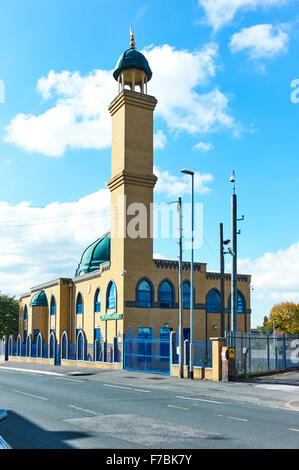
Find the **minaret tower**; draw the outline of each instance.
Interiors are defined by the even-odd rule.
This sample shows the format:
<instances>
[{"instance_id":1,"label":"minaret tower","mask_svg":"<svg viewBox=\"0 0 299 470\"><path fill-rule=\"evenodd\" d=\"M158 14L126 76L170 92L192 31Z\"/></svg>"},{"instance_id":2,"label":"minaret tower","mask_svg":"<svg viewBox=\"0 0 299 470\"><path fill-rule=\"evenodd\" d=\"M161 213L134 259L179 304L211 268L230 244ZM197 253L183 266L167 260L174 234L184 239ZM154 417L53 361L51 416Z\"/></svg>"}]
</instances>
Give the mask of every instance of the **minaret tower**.
<instances>
[{"instance_id":1,"label":"minaret tower","mask_svg":"<svg viewBox=\"0 0 299 470\"><path fill-rule=\"evenodd\" d=\"M152 72L144 55L136 50L134 36L131 29L130 34L130 47L120 57L113 75L118 84L118 95L109 106L109 110L112 117L112 133L111 178L108 183L111 194L111 269L129 274L134 272L138 276L138 271L153 263L152 215L153 189L157 179L153 172L153 112L157 103L155 98L147 94L147 85L152 76Z\"/></svg>"}]
</instances>

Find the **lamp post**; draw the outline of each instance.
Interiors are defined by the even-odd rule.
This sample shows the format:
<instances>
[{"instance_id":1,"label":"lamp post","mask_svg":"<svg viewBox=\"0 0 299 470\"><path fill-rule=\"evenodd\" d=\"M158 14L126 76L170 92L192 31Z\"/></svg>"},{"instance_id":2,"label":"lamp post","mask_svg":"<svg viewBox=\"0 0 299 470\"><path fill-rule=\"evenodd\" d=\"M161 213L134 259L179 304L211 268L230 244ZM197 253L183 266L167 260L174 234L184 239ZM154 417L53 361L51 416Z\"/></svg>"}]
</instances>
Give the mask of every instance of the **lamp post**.
<instances>
[{"instance_id":1,"label":"lamp post","mask_svg":"<svg viewBox=\"0 0 299 470\"><path fill-rule=\"evenodd\" d=\"M181 172L190 176L191 176L191 252L190 275L190 343L189 364L190 378L193 379L193 317L194 297L193 299L194 293L194 265L193 261L194 243L194 172L186 169L182 169Z\"/></svg>"},{"instance_id":2,"label":"lamp post","mask_svg":"<svg viewBox=\"0 0 299 470\"><path fill-rule=\"evenodd\" d=\"M234 337L236 339L237 327L237 302L238 298L237 287L237 235L240 234L240 230L237 232L237 222L245 219L243 214L241 219L237 219L237 197L235 191L235 174L233 170L230 180L233 184L233 188L231 208L232 212L231 216L232 222L232 250L230 250L232 257L232 263L231 286L231 303L232 325L232 329Z\"/></svg>"},{"instance_id":3,"label":"lamp post","mask_svg":"<svg viewBox=\"0 0 299 470\"><path fill-rule=\"evenodd\" d=\"M182 378L184 377L183 362L183 302L182 279L182 205L181 196L178 199L177 209L179 214L179 377Z\"/></svg>"},{"instance_id":4,"label":"lamp post","mask_svg":"<svg viewBox=\"0 0 299 470\"><path fill-rule=\"evenodd\" d=\"M220 336L224 338L225 328L225 317L224 296L225 296L224 289L224 272L225 274L224 255L229 252L224 252L224 246L229 244L231 240L224 240L223 237L223 223L220 223L220 285L221 307L221 319Z\"/></svg>"}]
</instances>

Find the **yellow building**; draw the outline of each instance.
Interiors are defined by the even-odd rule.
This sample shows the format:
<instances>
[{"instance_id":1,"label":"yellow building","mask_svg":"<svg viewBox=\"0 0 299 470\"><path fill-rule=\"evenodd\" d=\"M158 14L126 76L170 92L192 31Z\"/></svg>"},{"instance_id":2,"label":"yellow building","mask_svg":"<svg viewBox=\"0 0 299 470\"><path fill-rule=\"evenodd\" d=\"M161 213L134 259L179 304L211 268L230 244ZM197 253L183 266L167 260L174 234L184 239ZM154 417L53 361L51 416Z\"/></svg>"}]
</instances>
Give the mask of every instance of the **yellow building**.
<instances>
[{"instance_id":1,"label":"yellow building","mask_svg":"<svg viewBox=\"0 0 299 470\"><path fill-rule=\"evenodd\" d=\"M158 338L167 330L176 332L179 326L178 261L153 258L152 218L153 192L157 179L153 172L153 113L158 100L147 94L147 85L152 75L150 67L144 56L136 50L133 35L130 48L123 53L113 74L118 83L118 94L109 107L112 120L112 133L111 178L108 183L111 194L111 230L85 249L73 278L60 278L34 287L20 297L19 342L26 343L29 336L32 343L51 344L51 339L64 347L66 343L78 345L78 338L82 339L85 345L91 345L89 356L95 354L92 348L96 340L102 343L109 344L129 331L134 336L154 335ZM220 274L207 271L206 263L194 263L194 340L204 340L220 335ZM238 331L250 331L250 275L238 275ZM183 262L183 311L184 337L188 338L190 327L190 263ZM228 314L231 286L229 274L225 274L225 325L229 324Z\"/></svg>"}]
</instances>

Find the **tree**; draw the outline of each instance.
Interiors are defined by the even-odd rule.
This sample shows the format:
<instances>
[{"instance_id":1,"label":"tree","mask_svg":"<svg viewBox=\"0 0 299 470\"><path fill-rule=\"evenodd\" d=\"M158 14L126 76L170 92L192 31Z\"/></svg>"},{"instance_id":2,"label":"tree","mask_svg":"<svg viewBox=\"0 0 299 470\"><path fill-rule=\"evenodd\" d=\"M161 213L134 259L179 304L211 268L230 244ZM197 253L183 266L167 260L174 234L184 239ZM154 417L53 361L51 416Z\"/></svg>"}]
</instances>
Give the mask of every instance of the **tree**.
<instances>
[{"instance_id":1,"label":"tree","mask_svg":"<svg viewBox=\"0 0 299 470\"><path fill-rule=\"evenodd\" d=\"M19 326L19 306L18 301L14 298L0 292L0 340L5 335L9 336L10 335L17 335Z\"/></svg>"},{"instance_id":2,"label":"tree","mask_svg":"<svg viewBox=\"0 0 299 470\"><path fill-rule=\"evenodd\" d=\"M272 309L268 321L264 324L269 329L274 327L276 331L280 333L291 334L299 334L299 305L292 302L285 302L280 304L274 305Z\"/></svg>"}]
</instances>

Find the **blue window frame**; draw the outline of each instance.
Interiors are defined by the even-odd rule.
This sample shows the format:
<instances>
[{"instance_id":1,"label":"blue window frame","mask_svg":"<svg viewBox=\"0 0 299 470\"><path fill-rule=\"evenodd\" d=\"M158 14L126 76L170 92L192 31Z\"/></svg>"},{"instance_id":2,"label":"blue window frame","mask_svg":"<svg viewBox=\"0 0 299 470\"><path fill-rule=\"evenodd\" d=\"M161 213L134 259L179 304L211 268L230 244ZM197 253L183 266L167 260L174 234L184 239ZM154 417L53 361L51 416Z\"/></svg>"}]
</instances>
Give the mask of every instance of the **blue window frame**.
<instances>
[{"instance_id":1,"label":"blue window frame","mask_svg":"<svg viewBox=\"0 0 299 470\"><path fill-rule=\"evenodd\" d=\"M246 307L244 296L238 290L237 301L237 312L238 314L242 314L245 313ZM231 296L229 297L228 306L229 311L231 314Z\"/></svg>"},{"instance_id":2,"label":"blue window frame","mask_svg":"<svg viewBox=\"0 0 299 470\"><path fill-rule=\"evenodd\" d=\"M159 296L160 308L173 308L173 296L172 287L168 281L164 281L160 287Z\"/></svg>"},{"instance_id":3,"label":"blue window frame","mask_svg":"<svg viewBox=\"0 0 299 470\"><path fill-rule=\"evenodd\" d=\"M137 301L138 307L147 308L151 308L152 291L151 287L148 281L144 280L142 280L139 284L137 290Z\"/></svg>"},{"instance_id":4,"label":"blue window frame","mask_svg":"<svg viewBox=\"0 0 299 470\"><path fill-rule=\"evenodd\" d=\"M28 314L27 305L25 305L24 310L24 321L27 320L28 320Z\"/></svg>"},{"instance_id":5,"label":"blue window frame","mask_svg":"<svg viewBox=\"0 0 299 470\"><path fill-rule=\"evenodd\" d=\"M107 291L107 309L116 309L116 290L115 283L112 281L110 281Z\"/></svg>"},{"instance_id":6,"label":"blue window frame","mask_svg":"<svg viewBox=\"0 0 299 470\"><path fill-rule=\"evenodd\" d=\"M50 313L51 315L55 315L56 313L56 304L54 296L52 296L51 299L50 309Z\"/></svg>"},{"instance_id":7,"label":"blue window frame","mask_svg":"<svg viewBox=\"0 0 299 470\"><path fill-rule=\"evenodd\" d=\"M101 310L101 290L98 288L95 295L95 312L100 312Z\"/></svg>"},{"instance_id":8,"label":"blue window frame","mask_svg":"<svg viewBox=\"0 0 299 470\"><path fill-rule=\"evenodd\" d=\"M81 293L79 293L77 297L76 306L76 314L82 314L83 312L83 301Z\"/></svg>"},{"instance_id":9,"label":"blue window frame","mask_svg":"<svg viewBox=\"0 0 299 470\"><path fill-rule=\"evenodd\" d=\"M189 282L185 281L183 284L183 308L185 309L189 309L190 307L190 286Z\"/></svg>"},{"instance_id":10,"label":"blue window frame","mask_svg":"<svg viewBox=\"0 0 299 470\"><path fill-rule=\"evenodd\" d=\"M221 311L221 298L219 293L215 288L208 293L206 300L206 309L207 313L220 313Z\"/></svg>"}]
</instances>

